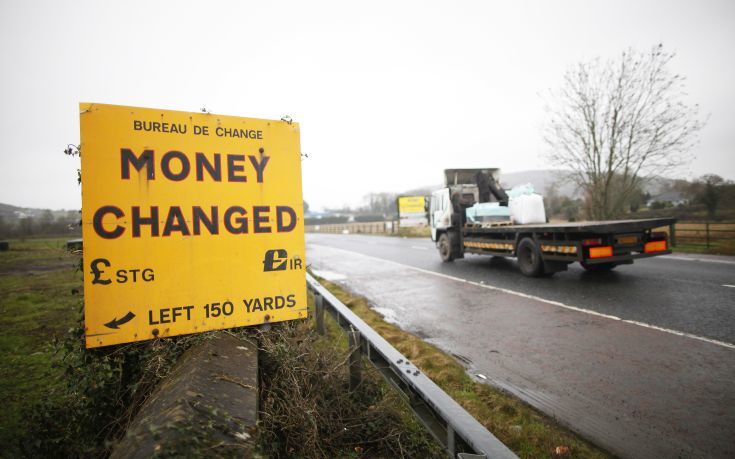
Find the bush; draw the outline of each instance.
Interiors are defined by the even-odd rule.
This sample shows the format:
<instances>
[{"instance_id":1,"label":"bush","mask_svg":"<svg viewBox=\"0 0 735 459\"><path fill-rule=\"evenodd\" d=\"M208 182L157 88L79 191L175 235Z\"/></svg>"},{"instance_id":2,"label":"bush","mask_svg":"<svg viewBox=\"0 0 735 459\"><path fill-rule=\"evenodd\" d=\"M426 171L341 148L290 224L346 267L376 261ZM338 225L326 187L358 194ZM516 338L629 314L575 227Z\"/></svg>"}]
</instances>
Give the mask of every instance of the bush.
<instances>
[{"instance_id":1,"label":"bush","mask_svg":"<svg viewBox=\"0 0 735 459\"><path fill-rule=\"evenodd\" d=\"M29 417L26 439L21 439L20 449L29 457L107 457L113 441L121 437L135 414L159 381L168 373L180 354L194 343L207 338L206 334L179 337L85 350L83 321L80 314L78 325L70 330L66 337L52 344L56 360L55 364L63 367L63 383L59 385L61 393L48 398L33 410Z\"/></svg>"},{"instance_id":2,"label":"bush","mask_svg":"<svg viewBox=\"0 0 735 459\"><path fill-rule=\"evenodd\" d=\"M322 338L310 328L308 322L282 324L277 328L261 335L261 410L259 448L266 457L442 457L446 454L415 419L398 394L386 384L372 367L367 365L363 369L363 382L353 391L349 390L348 353L336 347L333 341Z\"/></svg>"}]
</instances>

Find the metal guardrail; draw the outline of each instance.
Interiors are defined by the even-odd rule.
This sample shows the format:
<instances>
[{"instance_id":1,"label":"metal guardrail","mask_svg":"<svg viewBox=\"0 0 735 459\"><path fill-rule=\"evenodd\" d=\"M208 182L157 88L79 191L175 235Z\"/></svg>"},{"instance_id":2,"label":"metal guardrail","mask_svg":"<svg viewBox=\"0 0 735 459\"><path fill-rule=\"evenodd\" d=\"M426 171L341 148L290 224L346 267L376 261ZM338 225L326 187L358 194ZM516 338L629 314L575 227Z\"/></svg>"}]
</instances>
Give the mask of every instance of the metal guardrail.
<instances>
[{"instance_id":1,"label":"metal guardrail","mask_svg":"<svg viewBox=\"0 0 735 459\"><path fill-rule=\"evenodd\" d=\"M329 312L335 319L338 325L347 332L350 349L352 353L350 357L350 385L354 388L360 383L362 355L372 363L385 379L406 397L413 412L430 432L444 447L451 458L467 459L476 458L518 458L515 454L510 450L404 356L309 274L307 274L308 286L315 296L317 332L324 334L324 311Z\"/></svg>"}]
</instances>

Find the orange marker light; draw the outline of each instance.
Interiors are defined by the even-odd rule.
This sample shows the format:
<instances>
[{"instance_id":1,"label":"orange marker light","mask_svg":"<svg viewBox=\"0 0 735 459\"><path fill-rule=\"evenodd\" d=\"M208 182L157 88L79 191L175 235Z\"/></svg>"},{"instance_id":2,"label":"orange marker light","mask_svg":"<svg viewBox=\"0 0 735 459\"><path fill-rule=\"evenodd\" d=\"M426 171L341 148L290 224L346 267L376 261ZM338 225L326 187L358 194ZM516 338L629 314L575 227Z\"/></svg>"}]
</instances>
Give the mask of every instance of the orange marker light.
<instances>
[{"instance_id":1,"label":"orange marker light","mask_svg":"<svg viewBox=\"0 0 735 459\"><path fill-rule=\"evenodd\" d=\"M667 244L665 240L647 242L644 247L644 252L647 253L665 251L667 250Z\"/></svg>"},{"instance_id":2,"label":"orange marker light","mask_svg":"<svg viewBox=\"0 0 735 459\"><path fill-rule=\"evenodd\" d=\"M589 249L589 258L601 258L610 257L613 255L613 251L612 246L605 246L601 247L594 247Z\"/></svg>"}]
</instances>

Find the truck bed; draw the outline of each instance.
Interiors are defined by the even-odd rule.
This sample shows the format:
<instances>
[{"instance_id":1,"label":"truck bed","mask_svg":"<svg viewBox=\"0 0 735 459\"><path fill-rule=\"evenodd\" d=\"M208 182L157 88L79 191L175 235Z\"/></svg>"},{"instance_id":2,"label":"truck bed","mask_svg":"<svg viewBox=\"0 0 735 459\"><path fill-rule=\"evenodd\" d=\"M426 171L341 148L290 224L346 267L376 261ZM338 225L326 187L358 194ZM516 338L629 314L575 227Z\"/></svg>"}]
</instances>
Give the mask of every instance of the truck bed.
<instances>
[{"instance_id":1,"label":"truck bed","mask_svg":"<svg viewBox=\"0 0 735 459\"><path fill-rule=\"evenodd\" d=\"M519 232L565 233L619 233L641 231L667 226L672 224L677 220L673 218L657 218L653 219L623 220L575 222L552 224L554 223L519 225L514 225L490 227L466 226L464 230L468 233L483 234Z\"/></svg>"}]
</instances>

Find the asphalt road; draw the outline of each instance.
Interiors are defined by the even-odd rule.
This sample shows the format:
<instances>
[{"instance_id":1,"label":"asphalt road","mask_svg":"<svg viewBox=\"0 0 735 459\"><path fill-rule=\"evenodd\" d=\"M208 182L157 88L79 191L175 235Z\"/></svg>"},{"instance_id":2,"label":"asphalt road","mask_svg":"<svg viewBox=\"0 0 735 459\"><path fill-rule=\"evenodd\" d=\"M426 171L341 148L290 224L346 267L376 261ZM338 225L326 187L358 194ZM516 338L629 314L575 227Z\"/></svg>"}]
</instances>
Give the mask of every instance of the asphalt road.
<instances>
[{"instance_id":1,"label":"asphalt road","mask_svg":"<svg viewBox=\"0 0 735 459\"><path fill-rule=\"evenodd\" d=\"M481 282L581 308L728 343L735 343L735 257L711 257L675 255L638 260L632 265L618 266L614 271L605 273L589 273L577 264L571 265L568 271L559 273L550 278L528 278L522 275L513 259L468 255L463 259L448 263L441 262L433 242L427 239L387 237L362 235L311 234L306 237L309 243L320 244L352 251L475 282Z\"/></svg>"},{"instance_id":2,"label":"asphalt road","mask_svg":"<svg viewBox=\"0 0 735 459\"><path fill-rule=\"evenodd\" d=\"M665 457L735 457L735 361L734 328L735 284L734 258L677 256L639 261L612 273L590 274L576 267L549 279L529 279L520 274L513 260L473 257L442 264L431 241L370 236L308 234L307 239L307 264L370 300L372 307L394 323L455 355L478 380L500 386L618 456L634 458Z\"/></svg>"}]
</instances>

